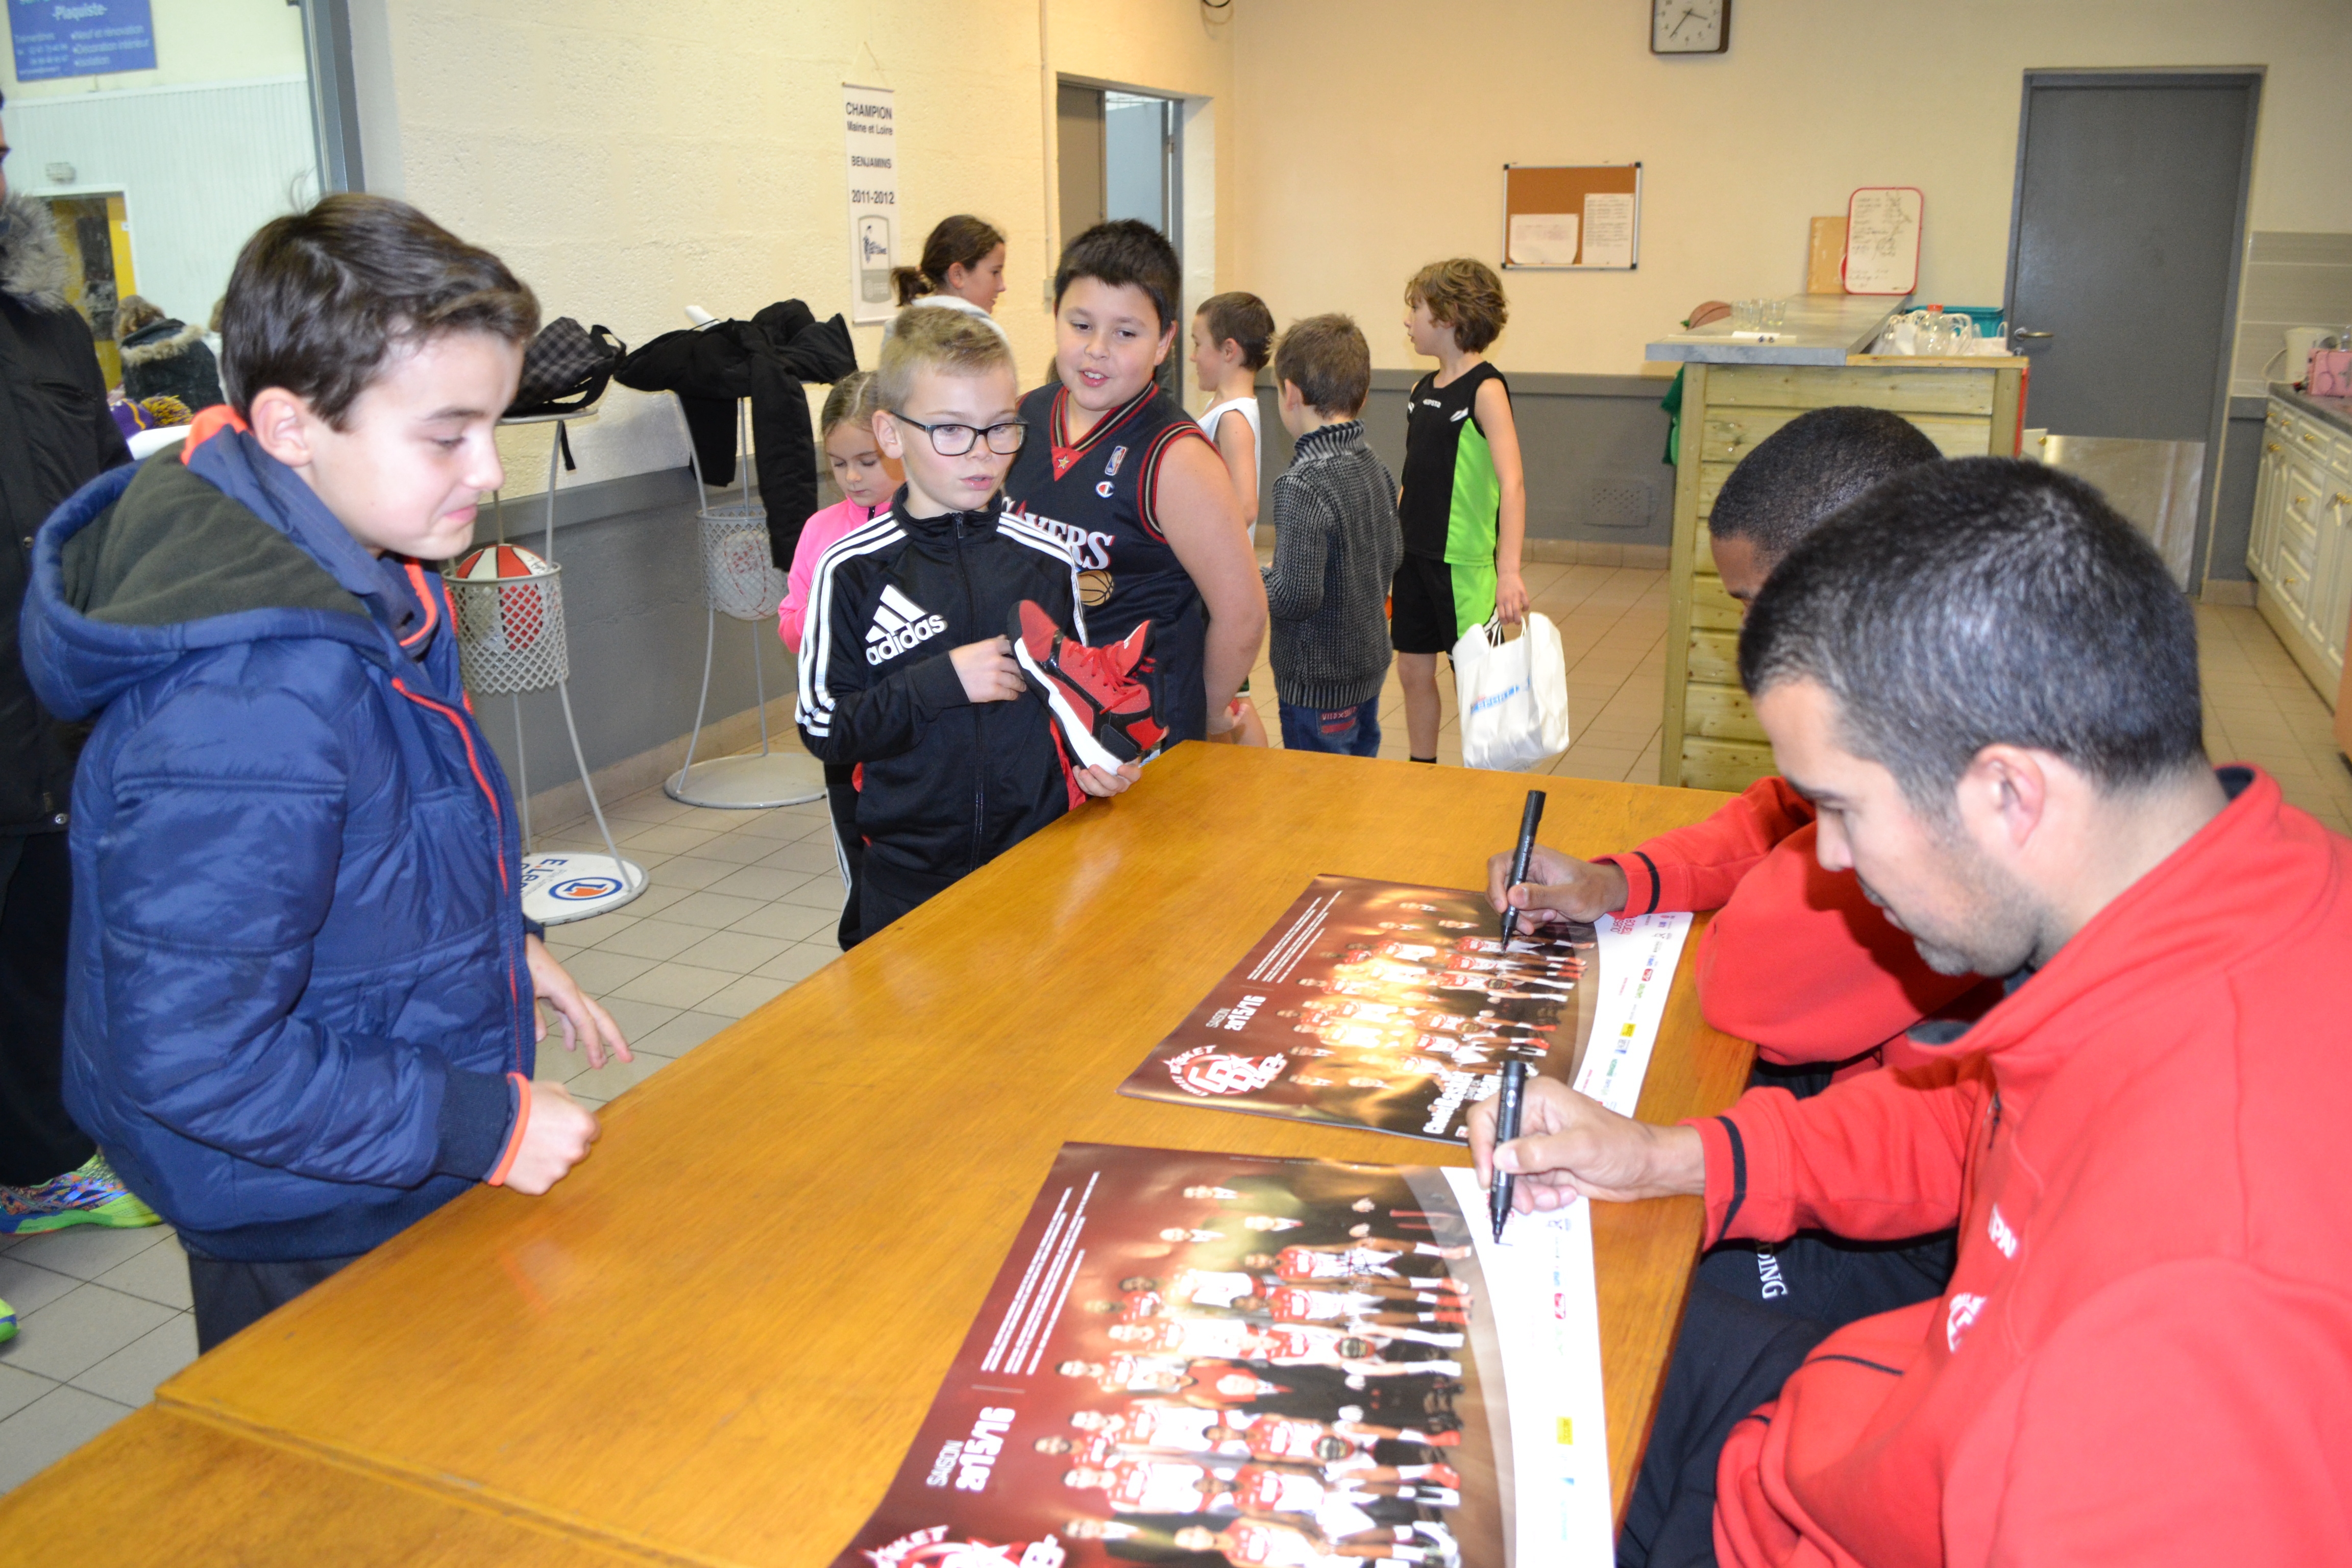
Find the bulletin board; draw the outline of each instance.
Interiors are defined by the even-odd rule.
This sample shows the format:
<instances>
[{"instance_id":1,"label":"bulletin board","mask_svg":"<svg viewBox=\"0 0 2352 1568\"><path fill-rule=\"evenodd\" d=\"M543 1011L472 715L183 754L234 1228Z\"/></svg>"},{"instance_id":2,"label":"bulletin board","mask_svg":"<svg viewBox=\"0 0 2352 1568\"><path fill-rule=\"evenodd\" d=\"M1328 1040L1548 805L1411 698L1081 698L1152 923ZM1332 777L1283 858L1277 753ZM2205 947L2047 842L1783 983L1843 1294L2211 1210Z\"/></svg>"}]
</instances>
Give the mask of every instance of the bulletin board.
<instances>
[{"instance_id":1,"label":"bulletin board","mask_svg":"<svg viewBox=\"0 0 2352 1568\"><path fill-rule=\"evenodd\" d=\"M1504 265L1508 269L1633 269L1638 264L1643 164L1636 163L1555 166L1506 164Z\"/></svg>"}]
</instances>

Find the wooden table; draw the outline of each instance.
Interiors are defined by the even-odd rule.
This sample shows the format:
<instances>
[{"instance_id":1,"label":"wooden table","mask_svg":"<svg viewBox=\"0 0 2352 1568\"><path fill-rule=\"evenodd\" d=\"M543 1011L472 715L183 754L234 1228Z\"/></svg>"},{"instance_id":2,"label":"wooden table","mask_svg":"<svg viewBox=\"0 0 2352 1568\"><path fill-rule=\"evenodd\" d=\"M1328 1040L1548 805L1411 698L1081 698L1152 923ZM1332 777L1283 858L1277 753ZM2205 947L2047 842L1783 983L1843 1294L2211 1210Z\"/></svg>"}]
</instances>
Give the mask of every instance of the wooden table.
<instances>
[{"instance_id":1,"label":"wooden table","mask_svg":"<svg viewBox=\"0 0 2352 1568\"><path fill-rule=\"evenodd\" d=\"M1114 1088L1320 872L1466 887L1515 833L1528 777L1192 743L1155 763L1131 795L1057 824L608 1106L594 1155L543 1199L479 1188L185 1370L158 1391L163 1405L563 1531L681 1561L802 1564L827 1562L884 1492L1061 1143L1072 1140L1401 1163L1464 1161L1463 1152L1420 1141L1121 1098ZM1599 1209L1595 1229L1614 1497L1620 1510L1635 1471L1700 1235L1700 1204L1684 1199ZM1719 1110L1743 1087L1750 1048L1703 1026L1688 979L1694 940L1675 988L1640 1105L1644 1118L1667 1120ZM1622 847L1712 811L1720 795L1549 778L1546 841L1586 855Z\"/></svg>"},{"instance_id":2,"label":"wooden table","mask_svg":"<svg viewBox=\"0 0 2352 1568\"><path fill-rule=\"evenodd\" d=\"M462 1500L446 1488L427 1488L236 1434L167 1406L150 1405L127 1417L26 1486L0 1497L0 1558L21 1568L89 1568L95 1564L333 1564L337 1568L619 1568L657 1561L591 1538L562 1533L536 1519Z\"/></svg>"}]
</instances>

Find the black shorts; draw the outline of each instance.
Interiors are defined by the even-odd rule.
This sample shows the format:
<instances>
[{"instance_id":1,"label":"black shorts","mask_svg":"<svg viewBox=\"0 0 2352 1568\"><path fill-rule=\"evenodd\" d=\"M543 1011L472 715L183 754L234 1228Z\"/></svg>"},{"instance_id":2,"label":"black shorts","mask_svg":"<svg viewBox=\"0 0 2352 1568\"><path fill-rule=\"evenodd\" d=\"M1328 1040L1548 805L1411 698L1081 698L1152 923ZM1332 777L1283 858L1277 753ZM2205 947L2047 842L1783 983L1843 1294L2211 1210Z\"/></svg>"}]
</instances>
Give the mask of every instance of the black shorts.
<instances>
[{"instance_id":1,"label":"black shorts","mask_svg":"<svg viewBox=\"0 0 2352 1568\"><path fill-rule=\"evenodd\" d=\"M1465 566L1408 553L1402 556L1391 589L1391 646L1398 653L1432 655L1450 652L1469 628L1484 624L1494 612L1496 574L1492 565Z\"/></svg>"}]
</instances>

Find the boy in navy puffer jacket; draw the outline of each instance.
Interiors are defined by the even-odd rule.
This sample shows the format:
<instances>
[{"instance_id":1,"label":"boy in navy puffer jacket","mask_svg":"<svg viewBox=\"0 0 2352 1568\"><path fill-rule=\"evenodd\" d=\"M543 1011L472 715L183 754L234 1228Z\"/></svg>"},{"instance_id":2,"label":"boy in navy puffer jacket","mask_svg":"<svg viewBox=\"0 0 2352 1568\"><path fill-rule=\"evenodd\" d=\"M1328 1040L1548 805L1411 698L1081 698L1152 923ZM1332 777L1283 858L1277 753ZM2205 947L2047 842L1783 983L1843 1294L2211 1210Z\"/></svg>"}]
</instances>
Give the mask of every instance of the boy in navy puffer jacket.
<instances>
[{"instance_id":1,"label":"boy in navy puffer jacket","mask_svg":"<svg viewBox=\"0 0 2352 1568\"><path fill-rule=\"evenodd\" d=\"M131 1188L177 1226L189 1260L200 1348L207 1349L478 1182L542 1194L586 1153L597 1124L559 1085L533 1082L538 996L563 1016L595 1063L629 1052L607 1013L581 992L522 920L515 812L499 765L466 708L446 593L425 566L469 542L476 495L502 482L492 436L538 319L536 300L500 262L396 201L341 195L264 226L241 252L225 302L226 403L201 415L183 447L91 481L39 531L22 641L41 700L61 717L96 721L75 786L70 839L75 887L66 1037L66 1100Z\"/></svg>"}]
</instances>

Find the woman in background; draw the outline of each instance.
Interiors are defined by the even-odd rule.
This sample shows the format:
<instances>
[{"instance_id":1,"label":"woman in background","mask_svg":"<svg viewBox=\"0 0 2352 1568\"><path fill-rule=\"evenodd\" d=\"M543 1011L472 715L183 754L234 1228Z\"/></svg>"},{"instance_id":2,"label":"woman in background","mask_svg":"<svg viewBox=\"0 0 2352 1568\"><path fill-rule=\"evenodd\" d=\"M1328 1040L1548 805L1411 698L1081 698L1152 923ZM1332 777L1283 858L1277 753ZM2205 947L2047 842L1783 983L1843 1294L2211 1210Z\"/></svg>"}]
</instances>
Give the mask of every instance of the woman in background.
<instances>
[{"instance_id":1,"label":"woman in background","mask_svg":"<svg viewBox=\"0 0 2352 1568\"><path fill-rule=\"evenodd\" d=\"M1005 290L1006 239L1002 232L983 219L961 213L941 220L927 237L918 268L899 267L892 270L898 304L936 306L959 310L993 324L992 307Z\"/></svg>"},{"instance_id":2,"label":"woman in background","mask_svg":"<svg viewBox=\"0 0 2352 1568\"><path fill-rule=\"evenodd\" d=\"M162 309L139 295L125 297L117 307L117 327L122 368L122 393L132 403L166 395L179 398L191 415L224 401L215 353L205 342L205 328L168 317Z\"/></svg>"}]
</instances>

